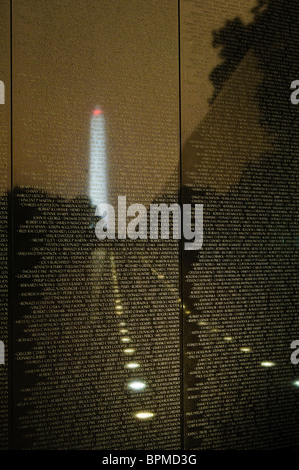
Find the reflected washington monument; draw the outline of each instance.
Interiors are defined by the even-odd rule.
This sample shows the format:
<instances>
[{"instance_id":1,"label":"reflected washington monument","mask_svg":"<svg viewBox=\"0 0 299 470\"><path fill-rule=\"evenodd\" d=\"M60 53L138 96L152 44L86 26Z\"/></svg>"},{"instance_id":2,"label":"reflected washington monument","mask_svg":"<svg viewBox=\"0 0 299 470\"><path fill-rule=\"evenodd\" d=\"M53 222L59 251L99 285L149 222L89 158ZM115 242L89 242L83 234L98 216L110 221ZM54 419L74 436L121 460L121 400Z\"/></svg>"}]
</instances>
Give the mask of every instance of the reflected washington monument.
<instances>
[{"instance_id":1,"label":"reflected washington monument","mask_svg":"<svg viewBox=\"0 0 299 470\"><path fill-rule=\"evenodd\" d=\"M97 106L93 111L90 126L90 157L89 180L89 196L93 206L97 206L102 203L108 203L108 186L107 161L106 141L105 118L102 110Z\"/></svg>"},{"instance_id":2,"label":"reflected washington monument","mask_svg":"<svg viewBox=\"0 0 299 470\"><path fill-rule=\"evenodd\" d=\"M124 388L138 394L148 387L147 383L144 379L145 371L136 375L135 370L142 368L142 364L134 359L138 352L134 346L134 339L128 326L128 319L124 321L123 314L128 317L126 310L126 301L123 303L123 297L129 297L121 292L120 285L121 269L117 268L117 260L113 248L108 246L104 247L102 246L93 250L92 259L92 274L93 282L91 282L93 297L95 303L100 296L100 292L99 287L102 281L102 276L104 272L110 277L110 283L112 288L111 297L111 304L115 306L110 311L112 317L114 311L117 322L112 328L113 320L110 318L111 328L110 336L114 336L116 332L120 344L118 350L122 352L123 366L127 371L124 383ZM90 128L90 157L89 180L89 197L92 205L97 207L101 204L109 204L109 194L108 189L109 185L107 148L106 143L106 136L105 119L103 111L100 107L96 107L92 113ZM138 420L145 421L149 420L155 416L155 413L150 409L138 405L133 414L133 417Z\"/></svg>"}]
</instances>

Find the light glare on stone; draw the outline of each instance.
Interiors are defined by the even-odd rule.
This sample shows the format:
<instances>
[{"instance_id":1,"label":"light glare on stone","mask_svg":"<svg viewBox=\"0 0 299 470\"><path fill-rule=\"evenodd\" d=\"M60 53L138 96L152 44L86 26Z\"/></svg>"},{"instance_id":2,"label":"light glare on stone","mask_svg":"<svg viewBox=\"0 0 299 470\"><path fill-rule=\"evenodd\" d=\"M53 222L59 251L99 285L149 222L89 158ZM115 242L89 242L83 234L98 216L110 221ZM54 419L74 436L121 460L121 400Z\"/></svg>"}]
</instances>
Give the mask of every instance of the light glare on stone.
<instances>
[{"instance_id":1,"label":"light glare on stone","mask_svg":"<svg viewBox=\"0 0 299 470\"><path fill-rule=\"evenodd\" d=\"M135 350L134 348L127 348L122 351L126 354L132 354L136 351Z\"/></svg>"},{"instance_id":2,"label":"light glare on stone","mask_svg":"<svg viewBox=\"0 0 299 470\"><path fill-rule=\"evenodd\" d=\"M145 383L141 381L136 380L129 383L128 386L131 390L138 391L143 390L146 386L146 384Z\"/></svg>"},{"instance_id":3,"label":"light glare on stone","mask_svg":"<svg viewBox=\"0 0 299 470\"><path fill-rule=\"evenodd\" d=\"M153 417L154 417L154 413L146 411L141 412L135 413L135 415L134 416L139 419L146 420L144 419L149 419Z\"/></svg>"},{"instance_id":4,"label":"light glare on stone","mask_svg":"<svg viewBox=\"0 0 299 470\"><path fill-rule=\"evenodd\" d=\"M275 363L271 361L263 361L262 363L261 361L261 366L266 367L271 367L275 366Z\"/></svg>"},{"instance_id":5,"label":"light glare on stone","mask_svg":"<svg viewBox=\"0 0 299 470\"><path fill-rule=\"evenodd\" d=\"M129 369L135 369L140 367L140 364L136 362L133 362L125 364L125 367Z\"/></svg>"}]
</instances>

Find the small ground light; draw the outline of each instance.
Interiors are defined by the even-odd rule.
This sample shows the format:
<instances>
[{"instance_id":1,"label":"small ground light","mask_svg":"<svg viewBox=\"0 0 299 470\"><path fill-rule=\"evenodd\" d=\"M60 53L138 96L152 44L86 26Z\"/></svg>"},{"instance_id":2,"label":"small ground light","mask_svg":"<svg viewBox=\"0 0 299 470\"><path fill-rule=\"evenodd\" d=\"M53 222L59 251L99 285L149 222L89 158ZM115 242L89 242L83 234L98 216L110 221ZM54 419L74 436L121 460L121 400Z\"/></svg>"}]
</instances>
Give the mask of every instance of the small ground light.
<instances>
[{"instance_id":1,"label":"small ground light","mask_svg":"<svg viewBox=\"0 0 299 470\"><path fill-rule=\"evenodd\" d=\"M131 390L138 391L139 391L143 390L146 386L146 384L145 383L141 381L136 380L129 383L128 386Z\"/></svg>"},{"instance_id":2,"label":"small ground light","mask_svg":"<svg viewBox=\"0 0 299 470\"><path fill-rule=\"evenodd\" d=\"M135 417L142 420L150 419L154 417L155 416L154 413L146 411L142 411L144 412L138 412L134 414L134 418Z\"/></svg>"},{"instance_id":3,"label":"small ground light","mask_svg":"<svg viewBox=\"0 0 299 470\"><path fill-rule=\"evenodd\" d=\"M127 348L122 351L126 354L132 354L136 351L135 350L134 348Z\"/></svg>"},{"instance_id":4,"label":"small ground light","mask_svg":"<svg viewBox=\"0 0 299 470\"><path fill-rule=\"evenodd\" d=\"M244 347L240 348L240 351L243 352L248 353L252 351L251 348L247 347Z\"/></svg>"},{"instance_id":5,"label":"small ground light","mask_svg":"<svg viewBox=\"0 0 299 470\"><path fill-rule=\"evenodd\" d=\"M233 340L233 338L229 336L227 336L223 338L224 341L228 341L229 342Z\"/></svg>"},{"instance_id":6,"label":"small ground light","mask_svg":"<svg viewBox=\"0 0 299 470\"><path fill-rule=\"evenodd\" d=\"M121 340L123 343L128 343L132 340L128 337L122 337Z\"/></svg>"},{"instance_id":7,"label":"small ground light","mask_svg":"<svg viewBox=\"0 0 299 470\"><path fill-rule=\"evenodd\" d=\"M293 385L299 388L299 380L295 380L293 383Z\"/></svg>"},{"instance_id":8,"label":"small ground light","mask_svg":"<svg viewBox=\"0 0 299 470\"><path fill-rule=\"evenodd\" d=\"M120 332L121 333L123 334L128 333L128 330L126 329L121 329Z\"/></svg>"},{"instance_id":9,"label":"small ground light","mask_svg":"<svg viewBox=\"0 0 299 470\"><path fill-rule=\"evenodd\" d=\"M271 361L263 361L262 363L261 361L261 366L266 367L271 367L275 366L275 363Z\"/></svg>"},{"instance_id":10,"label":"small ground light","mask_svg":"<svg viewBox=\"0 0 299 470\"><path fill-rule=\"evenodd\" d=\"M136 369L140 367L140 364L136 362L133 362L125 364L125 367L129 369Z\"/></svg>"}]
</instances>

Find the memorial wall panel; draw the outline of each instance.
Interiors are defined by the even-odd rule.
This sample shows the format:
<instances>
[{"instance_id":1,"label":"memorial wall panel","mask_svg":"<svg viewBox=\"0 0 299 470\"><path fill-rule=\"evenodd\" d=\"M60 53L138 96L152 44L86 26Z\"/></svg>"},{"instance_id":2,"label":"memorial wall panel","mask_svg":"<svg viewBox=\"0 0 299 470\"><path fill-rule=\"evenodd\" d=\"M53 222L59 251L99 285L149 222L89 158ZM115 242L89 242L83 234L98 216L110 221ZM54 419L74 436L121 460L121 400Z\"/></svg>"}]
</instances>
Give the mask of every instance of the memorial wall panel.
<instances>
[{"instance_id":1,"label":"memorial wall panel","mask_svg":"<svg viewBox=\"0 0 299 470\"><path fill-rule=\"evenodd\" d=\"M118 196L126 197L127 206L137 202L145 207L161 196L167 184L168 200L178 200L179 122L178 8L177 2L99 1L42 1L38 3L19 0L14 3L13 19L14 145L14 255L16 265L14 307L15 336L14 399L14 447L25 449L177 449L180 445L180 429L179 252L178 241L98 239L95 232L98 220L94 210L99 203L109 203L118 210Z\"/></svg>"},{"instance_id":2,"label":"memorial wall panel","mask_svg":"<svg viewBox=\"0 0 299 470\"><path fill-rule=\"evenodd\" d=\"M298 392L298 371L290 359L292 342L297 339L299 330L297 285L298 272L298 112L290 100L290 85L297 73L298 53L298 5L294 2L277 1L261 2L216 2L212 4L199 0L191 1L183 0L181 4L182 98L182 126L184 138L182 156L184 202L204 204L204 241L201 251L183 253L185 320L184 330L185 446L189 449L265 449L297 446L299 437Z\"/></svg>"}]
</instances>

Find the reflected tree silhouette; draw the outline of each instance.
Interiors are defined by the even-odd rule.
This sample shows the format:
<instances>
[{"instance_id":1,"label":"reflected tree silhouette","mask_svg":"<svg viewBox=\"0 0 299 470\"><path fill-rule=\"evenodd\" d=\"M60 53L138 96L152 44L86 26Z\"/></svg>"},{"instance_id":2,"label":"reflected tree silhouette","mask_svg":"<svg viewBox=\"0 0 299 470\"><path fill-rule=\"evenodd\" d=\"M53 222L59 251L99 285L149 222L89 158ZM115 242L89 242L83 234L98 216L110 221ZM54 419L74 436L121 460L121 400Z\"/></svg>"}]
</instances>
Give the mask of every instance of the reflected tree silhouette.
<instances>
[{"instance_id":1,"label":"reflected tree silhouette","mask_svg":"<svg viewBox=\"0 0 299 470\"><path fill-rule=\"evenodd\" d=\"M259 0L252 10L254 17L253 21L246 26L238 17L231 21L227 21L223 27L213 33L213 47L220 49L219 55L224 61L210 72L210 79L214 87L214 92L209 101L213 103L225 83L236 69L247 52L251 49L258 58L260 67L264 74L264 78L259 90L258 96L261 115L261 123L272 133L279 133L280 140L296 136L298 128L298 115L296 107L290 104L290 85L293 80L298 79L298 70L299 52L297 46L299 39L299 30L297 10L298 6L296 0Z\"/></svg>"}]
</instances>

